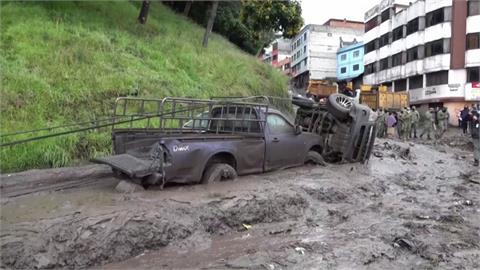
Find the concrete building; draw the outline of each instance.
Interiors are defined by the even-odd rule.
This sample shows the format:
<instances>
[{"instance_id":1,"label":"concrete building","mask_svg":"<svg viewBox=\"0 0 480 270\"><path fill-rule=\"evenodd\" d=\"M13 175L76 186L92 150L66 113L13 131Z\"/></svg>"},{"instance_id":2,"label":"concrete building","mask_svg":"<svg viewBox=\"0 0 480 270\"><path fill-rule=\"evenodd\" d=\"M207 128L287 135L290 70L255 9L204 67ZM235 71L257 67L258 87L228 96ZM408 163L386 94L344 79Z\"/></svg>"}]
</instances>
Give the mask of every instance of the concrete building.
<instances>
[{"instance_id":1,"label":"concrete building","mask_svg":"<svg viewBox=\"0 0 480 270\"><path fill-rule=\"evenodd\" d=\"M290 66L291 48L290 43L292 42L288 39L278 38L269 45L269 47L265 48L262 56L261 57L264 62L275 67L279 69L286 74L290 76L291 71Z\"/></svg>"},{"instance_id":2,"label":"concrete building","mask_svg":"<svg viewBox=\"0 0 480 270\"><path fill-rule=\"evenodd\" d=\"M343 43L347 42L360 41L363 34L363 23L359 22L344 20L331 19L322 25L306 25L292 41L291 45L292 55L291 62L293 81L297 88L305 88L308 84L309 80L329 80L336 83L337 72L336 55L337 51Z\"/></svg>"},{"instance_id":3,"label":"concrete building","mask_svg":"<svg viewBox=\"0 0 480 270\"><path fill-rule=\"evenodd\" d=\"M420 104L432 106L447 106L452 116L468 101L480 100L480 89L475 88L479 79L480 55L479 41L480 37L480 2L476 0L419 0L409 5L400 5L391 0L384 0L365 13L365 28L364 41L365 53L364 60L365 68L363 80L365 84L378 84L387 85L391 91L409 91L410 100L411 104Z\"/></svg>"},{"instance_id":4,"label":"concrete building","mask_svg":"<svg viewBox=\"0 0 480 270\"><path fill-rule=\"evenodd\" d=\"M364 46L363 42L358 42L353 44L339 48L337 52L337 80L341 81L346 80L351 80L358 77L363 74L364 68L363 57L364 59Z\"/></svg>"}]
</instances>

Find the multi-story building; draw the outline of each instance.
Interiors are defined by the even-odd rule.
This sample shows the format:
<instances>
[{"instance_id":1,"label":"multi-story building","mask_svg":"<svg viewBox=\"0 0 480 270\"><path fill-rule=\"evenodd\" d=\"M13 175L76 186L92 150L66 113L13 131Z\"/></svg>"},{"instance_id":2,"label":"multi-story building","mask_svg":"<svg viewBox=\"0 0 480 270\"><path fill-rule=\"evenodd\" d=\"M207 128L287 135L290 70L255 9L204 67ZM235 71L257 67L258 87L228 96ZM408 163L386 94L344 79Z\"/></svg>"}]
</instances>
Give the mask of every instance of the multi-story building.
<instances>
[{"instance_id":1,"label":"multi-story building","mask_svg":"<svg viewBox=\"0 0 480 270\"><path fill-rule=\"evenodd\" d=\"M262 56L261 56L264 62L275 67L275 68L279 69L283 72L288 75L290 74L290 60L291 48L289 39L278 38L269 45L269 47L265 48Z\"/></svg>"},{"instance_id":2,"label":"multi-story building","mask_svg":"<svg viewBox=\"0 0 480 270\"><path fill-rule=\"evenodd\" d=\"M409 91L410 104L423 104L433 106L447 106L451 114L465 105L466 101L480 100L480 89L474 88L479 80L480 56L479 40L480 36L480 2L476 0L419 0L409 5L398 5L392 0L385 0L365 13L365 26L364 43L365 53L364 60L365 68L363 80L366 84L376 85L380 84L385 85L392 91Z\"/></svg>"},{"instance_id":3,"label":"multi-story building","mask_svg":"<svg viewBox=\"0 0 480 270\"><path fill-rule=\"evenodd\" d=\"M291 62L293 81L296 87L303 88L308 84L309 80L329 80L335 83L337 72L336 53L342 43L347 42L360 41L363 34L363 23L359 22L344 20L331 19L322 25L306 25L292 41L291 45L292 55Z\"/></svg>"},{"instance_id":4,"label":"multi-story building","mask_svg":"<svg viewBox=\"0 0 480 270\"><path fill-rule=\"evenodd\" d=\"M363 74L364 68L363 57L364 59L364 46L363 42L358 42L350 45L339 48L337 52L337 80L341 81L346 80L351 80L358 77Z\"/></svg>"}]
</instances>

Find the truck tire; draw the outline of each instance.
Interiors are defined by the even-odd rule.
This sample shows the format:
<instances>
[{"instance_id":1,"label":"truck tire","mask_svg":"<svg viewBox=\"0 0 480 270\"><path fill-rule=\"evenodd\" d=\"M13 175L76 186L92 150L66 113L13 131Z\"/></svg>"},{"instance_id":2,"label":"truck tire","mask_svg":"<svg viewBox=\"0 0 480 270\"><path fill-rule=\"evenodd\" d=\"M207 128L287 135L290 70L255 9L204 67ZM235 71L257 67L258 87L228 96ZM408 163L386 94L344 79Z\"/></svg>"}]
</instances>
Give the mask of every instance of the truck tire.
<instances>
[{"instance_id":1,"label":"truck tire","mask_svg":"<svg viewBox=\"0 0 480 270\"><path fill-rule=\"evenodd\" d=\"M202 181L203 184L210 184L216 182L227 180L233 180L237 177L237 173L235 169L231 166L227 164L223 163L216 163L208 166L203 176Z\"/></svg>"},{"instance_id":2,"label":"truck tire","mask_svg":"<svg viewBox=\"0 0 480 270\"><path fill-rule=\"evenodd\" d=\"M324 159L318 152L314 151L308 151L308 152L305 159L305 164L312 164L325 166L326 164Z\"/></svg>"},{"instance_id":3,"label":"truck tire","mask_svg":"<svg viewBox=\"0 0 480 270\"><path fill-rule=\"evenodd\" d=\"M330 113L340 120L344 120L348 117L349 113L353 106L353 102L351 98L342 94L333 94L328 97L327 108Z\"/></svg>"}]
</instances>

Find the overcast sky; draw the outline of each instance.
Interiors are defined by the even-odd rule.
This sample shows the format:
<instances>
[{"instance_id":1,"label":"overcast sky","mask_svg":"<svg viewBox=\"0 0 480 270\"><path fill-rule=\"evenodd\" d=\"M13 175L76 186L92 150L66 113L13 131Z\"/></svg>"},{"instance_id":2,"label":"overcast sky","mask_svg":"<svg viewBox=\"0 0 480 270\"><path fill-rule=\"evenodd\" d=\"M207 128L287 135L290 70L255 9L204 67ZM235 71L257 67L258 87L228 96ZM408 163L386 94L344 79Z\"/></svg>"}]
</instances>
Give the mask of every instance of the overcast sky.
<instances>
[{"instance_id":1,"label":"overcast sky","mask_svg":"<svg viewBox=\"0 0 480 270\"><path fill-rule=\"evenodd\" d=\"M322 24L331 18L342 19L346 18L348 20L364 21L364 13L377 4L381 3L381 0L302 0L302 14L305 24ZM395 1L395 2L404 3L408 3L408 0ZM409 1L413 2L416 0L411 0Z\"/></svg>"}]
</instances>

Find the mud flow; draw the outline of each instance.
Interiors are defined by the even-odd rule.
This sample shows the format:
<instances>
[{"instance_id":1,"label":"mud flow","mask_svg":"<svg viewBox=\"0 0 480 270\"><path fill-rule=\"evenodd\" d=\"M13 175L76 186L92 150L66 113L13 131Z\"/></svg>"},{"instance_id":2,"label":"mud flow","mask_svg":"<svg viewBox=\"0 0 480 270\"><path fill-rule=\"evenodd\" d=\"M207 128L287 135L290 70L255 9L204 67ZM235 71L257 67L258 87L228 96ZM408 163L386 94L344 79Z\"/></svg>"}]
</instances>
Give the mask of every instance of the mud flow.
<instances>
[{"instance_id":1,"label":"mud flow","mask_svg":"<svg viewBox=\"0 0 480 270\"><path fill-rule=\"evenodd\" d=\"M128 193L115 192L118 181L103 167L61 169L62 180L60 184L48 178L52 170L29 172L12 176L2 175L1 221L1 267L9 269L58 268L147 269L426 269L480 269L480 171L471 165L473 158L468 138L454 137L435 142L402 142L378 139L368 164L348 164L300 167L266 174L241 177L234 181L205 185L169 186L163 190L153 189ZM21 177L14 185L10 179Z\"/></svg>"}]
</instances>

